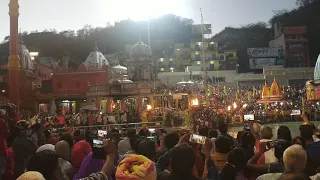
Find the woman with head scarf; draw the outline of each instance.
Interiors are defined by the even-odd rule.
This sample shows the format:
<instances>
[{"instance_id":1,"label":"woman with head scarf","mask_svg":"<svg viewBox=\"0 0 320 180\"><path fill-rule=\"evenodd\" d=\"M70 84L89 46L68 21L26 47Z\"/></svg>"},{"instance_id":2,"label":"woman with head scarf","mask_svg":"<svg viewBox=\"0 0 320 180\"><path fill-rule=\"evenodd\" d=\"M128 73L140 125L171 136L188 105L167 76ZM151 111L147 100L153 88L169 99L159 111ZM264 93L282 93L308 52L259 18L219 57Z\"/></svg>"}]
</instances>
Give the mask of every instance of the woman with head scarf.
<instances>
[{"instance_id":1,"label":"woman with head scarf","mask_svg":"<svg viewBox=\"0 0 320 180\"><path fill-rule=\"evenodd\" d=\"M83 160L80 168L78 172L73 178L74 180L84 178L88 176L93 173L99 172L102 168L105 162L105 160L103 159L98 159L94 157L92 152L90 152Z\"/></svg>"},{"instance_id":2,"label":"woman with head scarf","mask_svg":"<svg viewBox=\"0 0 320 180\"><path fill-rule=\"evenodd\" d=\"M58 157L55 152L54 152L50 150L44 150L39 152L38 152L34 155L31 158L27 168L27 171L35 171L39 172L43 175L45 179L49 180L53 179L53 176L56 168L58 164Z\"/></svg>"},{"instance_id":3,"label":"woman with head scarf","mask_svg":"<svg viewBox=\"0 0 320 180\"><path fill-rule=\"evenodd\" d=\"M65 180L69 180L68 173L72 168L72 166L70 162L69 163L70 155L70 148L67 142L62 140L55 144L55 151L58 157L58 165L57 167L54 176L56 177L53 179Z\"/></svg>"},{"instance_id":4,"label":"woman with head scarf","mask_svg":"<svg viewBox=\"0 0 320 180\"><path fill-rule=\"evenodd\" d=\"M40 152L44 150L50 150L54 152L55 152L55 146L51 144L45 144L41 146L36 150L36 153Z\"/></svg>"},{"instance_id":5,"label":"woman with head scarf","mask_svg":"<svg viewBox=\"0 0 320 180\"><path fill-rule=\"evenodd\" d=\"M85 140L82 140L78 142L73 146L71 154L71 162L73 166L75 169L79 169L81 166L83 160L92 150L90 143L92 143L92 139L89 131L86 131L85 134Z\"/></svg>"},{"instance_id":6,"label":"woman with head scarf","mask_svg":"<svg viewBox=\"0 0 320 180\"><path fill-rule=\"evenodd\" d=\"M32 155L36 152L37 148L37 147L34 143L29 137L31 135L31 131L30 126L31 128L30 122L23 120L16 122L16 128L19 129L19 137L18 137L13 141L12 148L14 152L15 156L15 173L14 173L16 178L20 176L24 171L27 166Z\"/></svg>"}]
</instances>

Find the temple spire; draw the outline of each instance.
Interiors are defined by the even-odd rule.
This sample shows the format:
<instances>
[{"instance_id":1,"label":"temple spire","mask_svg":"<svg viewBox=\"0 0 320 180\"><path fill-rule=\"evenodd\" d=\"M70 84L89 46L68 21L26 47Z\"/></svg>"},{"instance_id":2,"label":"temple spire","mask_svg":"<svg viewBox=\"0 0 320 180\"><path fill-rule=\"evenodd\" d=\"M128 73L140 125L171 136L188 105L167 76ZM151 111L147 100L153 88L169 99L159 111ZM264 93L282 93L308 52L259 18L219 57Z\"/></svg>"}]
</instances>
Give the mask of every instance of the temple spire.
<instances>
[{"instance_id":1,"label":"temple spire","mask_svg":"<svg viewBox=\"0 0 320 180\"><path fill-rule=\"evenodd\" d=\"M95 41L94 47L94 51L99 51L98 47L96 42Z\"/></svg>"}]
</instances>

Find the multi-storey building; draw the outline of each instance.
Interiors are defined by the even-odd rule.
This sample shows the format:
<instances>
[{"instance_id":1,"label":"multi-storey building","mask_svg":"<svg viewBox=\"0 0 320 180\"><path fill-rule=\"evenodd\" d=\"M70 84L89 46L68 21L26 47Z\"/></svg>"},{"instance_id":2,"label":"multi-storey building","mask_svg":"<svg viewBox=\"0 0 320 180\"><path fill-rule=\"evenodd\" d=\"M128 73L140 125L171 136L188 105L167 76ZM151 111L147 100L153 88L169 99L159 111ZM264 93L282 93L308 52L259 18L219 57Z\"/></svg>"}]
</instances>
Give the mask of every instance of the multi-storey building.
<instances>
[{"instance_id":1,"label":"multi-storey building","mask_svg":"<svg viewBox=\"0 0 320 180\"><path fill-rule=\"evenodd\" d=\"M206 68L208 71L227 70L235 70L236 66L237 50L229 50L219 49L218 42L210 42L206 41L206 42L193 41L189 43L177 43L172 45L173 51L171 57L166 54L162 56L156 57L158 62L157 67L159 72L184 72L188 66L196 67L202 71ZM206 59L206 67L204 61ZM155 50L152 48L153 52Z\"/></svg>"},{"instance_id":2,"label":"multi-storey building","mask_svg":"<svg viewBox=\"0 0 320 180\"><path fill-rule=\"evenodd\" d=\"M282 47L284 50L285 67L306 67L310 66L309 47L308 43L308 39L306 38L307 28L303 26L304 27L287 27L281 28L281 26L279 23L275 24L275 39L269 42L269 47Z\"/></svg>"}]
</instances>

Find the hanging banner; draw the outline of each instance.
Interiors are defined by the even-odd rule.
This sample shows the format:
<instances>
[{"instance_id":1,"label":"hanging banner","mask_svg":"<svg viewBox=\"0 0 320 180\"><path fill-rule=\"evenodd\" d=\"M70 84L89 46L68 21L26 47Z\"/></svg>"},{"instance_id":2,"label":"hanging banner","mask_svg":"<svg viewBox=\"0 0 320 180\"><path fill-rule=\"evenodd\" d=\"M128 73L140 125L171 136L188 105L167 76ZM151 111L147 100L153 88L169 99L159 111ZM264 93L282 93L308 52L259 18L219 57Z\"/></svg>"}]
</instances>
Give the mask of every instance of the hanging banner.
<instances>
[{"instance_id":1,"label":"hanging banner","mask_svg":"<svg viewBox=\"0 0 320 180\"><path fill-rule=\"evenodd\" d=\"M276 58L257 58L255 59L249 59L249 68L252 69L263 69L264 66L275 66L276 64Z\"/></svg>"}]
</instances>

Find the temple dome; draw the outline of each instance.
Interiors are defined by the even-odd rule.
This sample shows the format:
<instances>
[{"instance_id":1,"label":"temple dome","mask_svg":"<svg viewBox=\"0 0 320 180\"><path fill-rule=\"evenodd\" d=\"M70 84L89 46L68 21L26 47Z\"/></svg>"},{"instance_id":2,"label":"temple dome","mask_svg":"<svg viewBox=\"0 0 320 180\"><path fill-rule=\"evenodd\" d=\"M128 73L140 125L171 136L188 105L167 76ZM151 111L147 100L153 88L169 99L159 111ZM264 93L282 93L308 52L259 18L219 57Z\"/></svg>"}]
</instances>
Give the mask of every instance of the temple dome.
<instances>
[{"instance_id":1,"label":"temple dome","mask_svg":"<svg viewBox=\"0 0 320 180\"><path fill-rule=\"evenodd\" d=\"M119 65L115 66L112 68L117 72L115 73L123 74L127 74L127 67Z\"/></svg>"},{"instance_id":2,"label":"temple dome","mask_svg":"<svg viewBox=\"0 0 320 180\"><path fill-rule=\"evenodd\" d=\"M105 65L109 65L109 64L107 60L103 54L99 51L97 45L94 49L89 55L83 64L84 64L88 67L97 67L101 68Z\"/></svg>"},{"instance_id":3,"label":"temple dome","mask_svg":"<svg viewBox=\"0 0 320 180\"><path fill-rule=\"evenodd\" d=\"M320 56L319 54L314 70L314 80L319 80L320 78Z\"/></svg>"},{"instance_id":4,"label":"temple dome","mask_svg":"<svg viewBox=\"0 0 320 180\"><path fill-rule=\"evenodd\" d=\"M281 90L275 78L274 79L274 80L271 86L270 93L272 96L277 96L281 94Z\"/></svg>"},{"instance_id":5,"label":"temple dome","mask_svg":"<svg viewBox=\"0 0 320 180\"><path fill-rule=\"evenodd\" d=\"M151 48L147 45L140 41L138 41L137 44L136 44L131 47L130 56L132 59L139 60L144 60L151 59L152 55L152 53Z\"/></svg>"}]
</instances>

